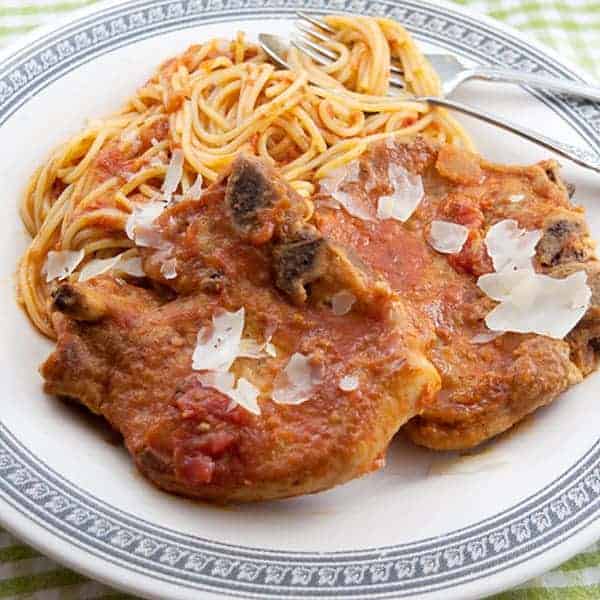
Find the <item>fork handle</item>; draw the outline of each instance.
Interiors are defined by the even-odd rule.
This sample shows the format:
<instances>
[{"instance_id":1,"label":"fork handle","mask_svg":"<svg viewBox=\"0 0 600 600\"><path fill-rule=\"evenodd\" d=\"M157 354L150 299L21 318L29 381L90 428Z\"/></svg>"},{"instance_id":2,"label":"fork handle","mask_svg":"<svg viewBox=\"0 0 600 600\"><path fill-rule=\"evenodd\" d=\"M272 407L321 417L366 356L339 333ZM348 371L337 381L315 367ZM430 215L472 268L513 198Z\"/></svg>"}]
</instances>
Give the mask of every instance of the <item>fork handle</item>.
<instances>
[{"instance_id":1,"label":"fork handle","mask_svg":"<svg viewBox=\"0 0 600 600\"><path fill-rule=\"evenodd\" d=\"M600 102L600 87L590 86L583 83L543 76L524 72L492 67L485 67L481 66L470 69L465 79L475 79L496 82L503 82L527 85L537 88L551 90Z\"/></svg>"},{"instance_id":2,"label":"fork handle","mask_svg":"<svg viewBox=\"0 0 600 600\"><path fill-rule=\"evenodd\" d=\"M486 112L455 101L434 97L419 97L418 101L425 101L433 105L445 107L479 119L511 132L551 150L564 157L584 167L600 173L600 154L593 151L569 144L563 143L511 122Z\"/></svg>"}]
</instances>

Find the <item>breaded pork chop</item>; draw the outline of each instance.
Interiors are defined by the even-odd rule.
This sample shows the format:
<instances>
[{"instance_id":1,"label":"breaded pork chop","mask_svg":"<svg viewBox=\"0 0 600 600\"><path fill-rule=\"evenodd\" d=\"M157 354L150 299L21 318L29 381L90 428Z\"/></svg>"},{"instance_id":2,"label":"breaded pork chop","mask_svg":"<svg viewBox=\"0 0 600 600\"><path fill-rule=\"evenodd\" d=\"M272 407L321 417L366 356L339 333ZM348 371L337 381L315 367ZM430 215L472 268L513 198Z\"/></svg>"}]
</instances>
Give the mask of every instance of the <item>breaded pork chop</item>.
<instances>
[{"instance_id":1,"label":"breaded pork chop","mask_svg":"<svg viewBox=\"0 0 600 600\"><path fill-rule=\"evenodd\" d=\"M214 186L197 201L184 200L166 209L153 225L160 238L159 248L143 248L146 287L105 275L84 282L59 285L53 295L53 320L58 336L57 348L41 368L47 392L76 399L106 418L121 434L139 469L161 488L191 497L243 501L293 496L325 489L381 467L390 439L407 420L423 411L439 388L439 375L422 353L422 344L409 316L386 282L347 251L304 222L305 202L255 159L239 157L229 177ZM260 414L253 414L214 388L206 386L191 365L199 331L210 327L213 317L242 309L246 312L243 336L261 344L271 337L277 353L260 359L238 358L230 370L259 389ZM307 401L296 404L277 403L271 398L275 382L296 352L308 358L315 378ZM331 309L332 296L343 289L351 291L356 303L348 314L337 314ZM345 377L357 378L357 389L340 390L340 382ZM167 259L177 272L162 269Z\"/></svg>"},{"instance_id":2,"label":"breaded pork chop","mask_svg":"<svg viewBox=\"0 0 600 600\"><path fill-rule=\"evenodd\" d=\"M332 209L326 193L314 216L318 228L324 235L352 249L375 271L387 280L413 314L428 345L426 353L442 377L442 388L429 405L404 428L414 442L436 449L462 449L472 447L503 431L535 409L546 404L596 367L600 338L600 286L599 269L582 210L573 206L557 173L557 165L552 160L528 167L494 165L475 155L448 146L437 148L420 139L409 145L381 143L361 157L356 181L344 187L344 192L374 211L378 197L390 193L390 164L422 176L425 196L406 223L391 219L364 220L350 216L347 211ZM483 319L495 305L477 286L478 276L494 271L483 240L491 225L506 219L515 219L522 229L544 231L534 258L535 270L560 278L584 268L593 293L592 306L578 325L564 341L533 334L505 333L492 340ZM431 221L442 220L465 225L469 230L468 238L459 254L440 254L428 242Z\"/></svg>"}]
</instances>

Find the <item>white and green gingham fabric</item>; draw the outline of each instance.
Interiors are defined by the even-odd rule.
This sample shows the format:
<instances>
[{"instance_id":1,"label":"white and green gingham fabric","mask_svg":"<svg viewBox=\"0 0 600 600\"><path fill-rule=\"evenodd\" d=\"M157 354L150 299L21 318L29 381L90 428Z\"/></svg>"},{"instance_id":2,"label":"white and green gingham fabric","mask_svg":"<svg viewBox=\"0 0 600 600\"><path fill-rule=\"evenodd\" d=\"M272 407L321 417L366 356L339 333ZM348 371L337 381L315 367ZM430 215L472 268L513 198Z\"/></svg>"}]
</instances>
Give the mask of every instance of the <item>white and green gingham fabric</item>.
<instances>
[{"instance_id":1,"label":"white and green gingham fabric","mask_svg":"<svg viewBox=\"0 0 600 600\"><path fill-rule=\"evenodd\" d=\"M458 3L501 20L557 49L561 55L580 65L596 78L600 80L600 0L454 0ZM51 600L99 599L108 600L121 600L132 597L114 591L60 566L22 543L0 528L0 599L9 598ZM600 600L600 545L595 545L555 570L528 582L512 591L496 596L494 600ZM6 45L42 24L46 24L74 10L103 0L0 0L0 45Z\"/></svg>"},{"instance_id":2,"label":"white and green gingham fabric","mask_svg":"<svg viewBox=\"0 0 600 600\"><path fill-rule=\"evenodd\" d=\"M600 79L600 0L453 0L458 4L465 6L474 11L489 15L556 49L563 57L583 67L597 79Z\"/></svg>"}]
</instances>

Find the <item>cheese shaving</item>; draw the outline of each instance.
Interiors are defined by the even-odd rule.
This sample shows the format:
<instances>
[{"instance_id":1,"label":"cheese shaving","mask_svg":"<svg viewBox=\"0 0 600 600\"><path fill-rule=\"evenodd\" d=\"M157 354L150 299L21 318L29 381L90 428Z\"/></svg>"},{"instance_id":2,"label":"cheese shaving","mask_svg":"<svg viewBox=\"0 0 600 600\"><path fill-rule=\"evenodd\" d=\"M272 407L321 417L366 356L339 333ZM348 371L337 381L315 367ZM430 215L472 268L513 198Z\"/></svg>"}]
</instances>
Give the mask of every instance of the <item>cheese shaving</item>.
<instances>
[{"instance_id":1,"label":"cheese shaving","mask_svg":"<svg viewBox=\"0 0 600 600\"><path fill-rule=\"evenodd\" d=\"M79 281L86 281L92 278L96 277L109 271L117 265L121 259L121 255L117 255L106 259L94 259L88 262L82 269L79 274Z\"/></svg>"},{"instance_id":2,"label":"cheese shaving","mask_svg":"<svg viewBox=\"0 0 600 600\"><path fill-rule=\"evenodd\" d=\"M525 199L525 194L513 194L509 196L509 201L512 203L518 203Z\"/></svg>"},{"instance_id":3,"label":"cheese shaving","mask_svg":"<svg viewBox=\"0 0 600 600\"><path fill-rule=\"evenodd\" d=\"M240 349L238 357L245 358L258 359L262 358L266 356L265 345L261 345L253 339L249 338L245 338L241 340Z\"/></svg>"},{"instance_id":4,"label":"cheese shaving","mask_svg":"<svg viewBox=\"0 0 600 600\"><path fill-rule=\"evenodd\" d=\"M471 338L470 342L473 344L484 344L488 343L501 336L505 334L505 331L486 331L488 332L483 332L475 335Z\"/></svg>"},{"instance_id":5,"label":"cheese shaving","mask_svg":"<svg viewBox=\"0 0 600 600\"><path fill-rule=\"evenodd\" d=\"M198 173L195 181L193 185L189 188L187 192L183 197L187 199L198 200L202 195L202 190L203 178L201 173Z\"/></svg>"},{"instance_id":6,"label":"cheese shaving","mask_svg":"<svg viewBox=\"0 0 600 600\"><path fill-rule=\"evenodd\" d=\"M183 174L184 156L181 149L176 149L173 153L167 170L161 191L162 191L165 202L169 203L181 180Z\"/></svg>"},{"instance_id":7,"label":"cheese shaving","mask_svg":"<svg viewBox=\"0 0 600 600\"><path fill-rule=\"evenodd\" d=\"M137 277L145 277L145 271L143 270L141 257L134 257L127 259L123 259L119 261L114 269L126 274Z\"/></svg>"},{"instance_id":8,"label":"cheese shaving","mask_svg":"<svg viewBox=\"0 0 600 600\"><path fill-rule=\"evenodd\" d=\"M261 415L260 407L257 401L260 391L247 380L244 378L239 378L235 387L234 384L235 379L233 374L229 372L216 372L212 371L198 375L198 379L203 386L215 389L227 397L231 400L229 410L232 410L238 405L256 415Z\"/></svg>"},{"instance_id":9,"label":"cheese shaving","mask_svg":"<svg viewBox=\"0 0 600 600\"><path fill-rule=\"evenodd\" d=\"M86 281L100 275L111 271L115 271L129 275L140 277L144 277L145 273L142 267L142 262L141 257L124 258L126 251L113 257L105 259L94 259L88 262L80 271L78 281Z\"/></svg>"},{"instance_id":10,"label":"cheese shaving","mask_svg":"<svg viewBox=\"0 0 600 600\"><path fill-rule=\"evenodd\" d=\"M85 255L85 251L82 249L78 251L61 250L63 251L49 251L44 269L46 276L46 283L56 279L62 280L70 276L81 262Z\"/></svg>"},{"instance_id":11,"label":"cheese shaving","mask_svg":"<svg viewBox=\"0 0 600 600\"><path fill-rule=\"evenodd\" d=\"M391 161L388 166L388 174L389 182L392 187L393 191L391 195L382 196L378 199L377 212L378 219L394 219L404 222L409 219L420 203L424 195L424 191L422 178L409 172L400 165Z\"/></svg>"},{"instance_id":12,"label":"cheese shaving","mask_svg":"<svg viewBox=\"0 0 600 600\"><path fill-rule=\"evenodd\" d=\"M126 223L125 230L128 237L135 242L137 246L157 248L161 246L162 240L160 233L153 225L154 221L158 218L165 208L165 203L155 201L135 206Z\"/></svg>"},{"instance_id":13,"label":"cheese shaving","mask_svg":"<svg viewBox=\"0 0 600 600\"><path fill-rule=\"evenodd\" d=\"M200 370L228 371L239 354L242 333L244 326L244 307L234 313L226 311L218 316L212 316L212 331L208 328L201 328L198 334L197 343L192 356L192 369Z\"/></svg>"},{"instance_id":14,"label":"cheese shaving","mask_svg":"<svg viewBox=\"0 0 600 600\"><path fill-rule=\"evenodd\" d=\"M359 183L359 162L354 160L329 172L324 178L319 181L320 186L320 190L330 195L332 199L340 205L351 215L362 220L371 221L375 220L365 205L354 195L343 190L350 184Z\"/></svg>"},{"instance_id":15,"label":"cheese shaving","mask_svg":"<svg viewBox=\"0 0 600 600\"><path fill-rule=\"evenodd\" d=\"M340 210L341 208L340 204L337 202L332 198L320 198L317 200L317 204L319 208L327 208L335 210Z\"/></svg>"},{"instance_id":16,"label":"cheese shaving","mask_svg":"<svg viewBox=\"0 0 600 600\"><path fill-rule=\"evenodd\" d=\"M272 336L268 335L265 340L265 343L261 344L250 338L245 338L241 340L239 357L244 358L259 359L267 357L277 357L277 352L275 346L271 343Z\"/></svg>"},{"instance_id":17,"label":"cheese shaving","mask_svg":"<svg viewBox=\"0 0 600 600\"><path fill-rule=\"evenodd\" d=\"M312 367L308 358L300 353L294 353L283 371L279 373L275 380L272 396L273 401L279 404L284 404L297 405L306 401L311 397L314 387L320 380L315 374L315 369Z\"/></svg>"},{"instance_id":18,"label":"cheese shaving","mask_svg":"<svg viewBox=\"0 0 600 600\"><path fill-rule=\"evenodd\" d=\"M348 185L359 183L360 164L358 160L354 160L341 167L333 170L320 180L320 190L330 195L333 201L341 206L351 215L366 221L375 221L375 216L379 219L394 219L404 222L410 217L421 201L424 195L424 191L421 177L410 173L397 163L388 163L388 175L389 183L392 188L392 194L385 196L381 196L378 200L376 216L368 203L363 200L359 188L353 193L348 192ZM365 191L370 192L377 184L370 178L365 184ZM336 208L335 204L330 203L329 207ZM324 201L320 205L327 205Z\"/></svg>"},{"instance_id":19,"label":"cheese shaving","mask_svg":"<svg viewBox=\"0 0 600 600\"><path fill-rule=\"evenodd\" d=\"M239 378L235 389L235 394L232 399L239 405L245 408L249 411L259 416L261 412L257 400L258 396L260 395L260 391L247 380L243 378Z\"/></svg>"},{"instance_id":20,"label":"cheese shaving","mask_svg":"<svg viewBox=\"0 0 600 600\"><path fill-rule=\"evenodd\" d=\"M356 297L350 292L346 290L341 290L343 291L338 292L331 298L331 302L333 313L338 316L343 316L349 312L356 301Z\"/></svg>"},{"instance_id":21,"label":"cheese shaving","mask_svg":"<svg viewBox=\"0 0 600 600\"><path fill-rule=\"evenodd\" d=\"M538 230L528 231L520 228L516 220L508 219L497 223L490 228L485 239L486 249L492 261L495 271L499 272L505 269L532 269L532 258L535 254L535 248L542 236L542 231Z\"/></svg>"},{"instance_id":22,"label":"cheese shaving","mask_svg":"<svg viewBox=\"0 0 600 600\"><path fill-rule=\"evenodd\" d=\"M469 229L462 225L455 223L439 220L435 220L431 223L429 235L429 242L436 251L447 254L455 254L461 251L469 235Z\"/></svg>"},{"instance_id":23,"label":"cheese shaving","mask_svg":"<svg viewBox=\"0 0 600 600\"><path fill-rule=\"evenodd\" d=\"M177 277L177 258L172 258L164 261L161 266L160 271L163 276L168 280L173 279Z\"/></svg>"},{"instance_id":24,"label":"cheese shaving","mask_svg":"<svg viewBox=\"0 0 600 600\"><path fill-rule=\"evenodd\" d=\"M489 297L500 302L485 318L486 326L493 331L509 331L521 333L535 333L562 340L580 320L586 312L590 304L591 291L587 283L587 274L582 270L562 279L558 279L536 273L529 269L520 269L516 271L506 271L485 275L479 278L478 285Z\"/></svg>"},{"instance_id":25,"label":"cheese shaving","mask_svg":"<svg viewBox=\"0 0 600 600\"><path fill-rule=\"evenodd\" d=\"M271 324L266 327L265 332L265 345L264 349L267 354L272 357L277 357L277 350L276 346L272 343L272 339L277 329L277 325Z\"/></svg>"},{"instance_id":26,"label":"cheese shaving","mask_svg":"<svg viewBox=\"0 0 600 600\"><path fill-rule=\"evenodd\" d=\"M346 376L341 379L339 383L339 387L341 391L348 392L353 391L357 389L359 385L359 381L357 375L349 375L351 376Z\"/></svg>"},{"instance_id":27,"label":"cheese shaving","mask_svg":"<svg viewBox=\"0 0 600 600\"><path fill-rule=\"evenodd\" d=\"M514 271L509 270L501 273L491 273L480 276L477 282L478 287L490 298L500 302L509 300L514 290L527 285L527 281L533 271L528 269L519 269Z\"/></svg>"}]
</instances>

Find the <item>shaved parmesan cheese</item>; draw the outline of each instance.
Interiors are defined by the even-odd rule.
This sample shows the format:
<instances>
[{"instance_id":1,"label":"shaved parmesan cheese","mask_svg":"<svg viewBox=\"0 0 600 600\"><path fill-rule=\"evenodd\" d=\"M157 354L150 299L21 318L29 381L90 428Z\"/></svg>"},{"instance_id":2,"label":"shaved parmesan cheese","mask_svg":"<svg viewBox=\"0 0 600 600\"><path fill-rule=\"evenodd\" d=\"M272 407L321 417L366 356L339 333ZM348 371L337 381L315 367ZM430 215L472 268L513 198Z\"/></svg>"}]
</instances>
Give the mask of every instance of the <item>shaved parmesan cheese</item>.
<instances>
[{"instance_id":1,"label":"shaved parmesan cheese","mask_svg":"<svg viewBox=\"0 0 600 600\"><path fill-rule=\"evenodd\" d=\"M208 372L197 375L197 379L206 387L211 387L218 390L227 395L227 392L233 388L235 383L235 377L232 372L224 371L210 371ZM221 390L227 390L224 392Z\"/></svg>"},{"instance_id":2,"label":"shaved parmesan cheese","mask_svg":"<svg viewBox=\"0 0 600 600\"><path fill-rule=\"evenodd\" d=\"M557 279L536 273L529 269L520 269L516 271L506 271L485 275L479 278L478 285L489 297L500 302L485 318L486 326L493 331L509 331L521 333L535 333L558 339L563 339L579 321L588 309L591 298L591 291L587 283L587 274L582 270L562 279Z\"/></svg>"},{"instance_id":3,"label":"shaved parmesan cheese","mask_svg":"<svg viewBox=\"0 0 600 600\"><path fill-rule=\"evenodd\" d=\"M392 195L382 196L378 199L377 212L378 219L394 219L404 222L411 216L423 198L424 192L422 178L409 172L400 165L391 161L388 166L388 174L389 182L393 190Z\"/></svg>"},{"instance_id":4,"label":"shaved parmesan cheese","mask_svg":"<svg viewBox=\"0 0 600 600\"><path fill-rule=\"evenodd\" d=\"M268 356L273 357L277 357L277 352L275 347L271 342L272 336L268 334L264 344L260 344L253 339L249 338L245 338L241 340L239 357L243 358L260 359Z\"/></svg>"},{"instance_id":5,"label":"shaved parmesan cheese","mask_svg":"<svg viewBox=\"0 0 600 600\"><path fill-rule=\"evenodd\" d=\"M145 271L143 270L141 257L134 257L129 259L123 259L116 265L115 269L125 274L137 277L145 277Z\"/></svg>"},{"instance_id":6,"label":"shaved parmesan cheese","mask_svg":"<svg viewBox=\"0 0 600 600\"><path fill-rule=\"evenodd\" d=\"M518 203L525 199L525 195L523 194L513 194L509 196L509 201L512 203Z\"/></svg>"},{"instance_id":7,"label":"shaved parmesan cheese","mask_svg":"<svg viewBox=\"0 0 600 600\"><path fill-rule=\"evenodd\" d=\"M331 300L332 309L335 315L340 316L347 314L351 309L353 305L356 301L356 297L350 292L346 290L342 290L334 295Z\"/></svg>"},{"instance_id":8,"label":"shaved parmesan cheese","mask_svg":"<svg viewBox=\"0 0 600 600\"><path fill-rule=\"evenodd\" d=\"M519 228L515 220L504 220L494 225L488 232L485 243L496 272L481 276L476 284L488 297L500 303L485 317L485 323L490 330L498 332L510 331L521 333L534 333L558 339L563 339L580 320L588 309L592 293L587 283L587 275L583 270L563 279L557 279L537 273L533 270L532 258L535 253L535 248L542 235L541 230L527 231Z\"/></svg>"},{"instance_id":9,"label":"shaved parmesan cheese","mask_svg":"<svg viewBox=\"0 0 600 600\"><path fill-rule=\"evenodd\" d=\"M485 239L487 251L492 261L495 271L499 272L505 269L532 269L532 258L535 254L535 248L542 236L542 231L538 230L528 231L520 228L515 220L507 219L497 223L490 228Z\"/></svg>"},{"instance_id":10,"label":"shaved parmesan cheese","mask_svg":"<svg viewBox=\"0 0 600 600\"><path fill-rule=\"evenodd\" d=\"M184 197L189 199L196 200L200 199L202 194L202 190L203 178L201 173L198 173L196 179L194 183L187 192Z\"/></svg>"},{"instance_id":11,"label":"shaved parmesan cheese","mask_svg":"<svg viewBox=\"0 0 600 600\"><path fill-rule=\"evenodd\" d=\"M320 180L320 190L330 195L332 199L344 208L350 215L363 220L371 221L375 220L364 205L355 196L343 190L348 184L359 183L359 162L355 160L329 172L326 177Z\"/></svg>"},{"instance_id":12,"label":"shaved parmesan cheese","mask_svg":"<svg viewBox=\"0 0 600 600\"><path fill-rule=\"evenodd\" d=\"M473 336L470 341L473 344L484 344L488 343L501 336L506 332L503 331L489 331L480 333Z\"/></svg>"},{"instance_id":13,"label":"shaved parmesan cheese","mask_svg":"<svg viewBox=\"0 0 600 600\"><path fill-rule=\"evenodd\" d=\"M173 279L177 277L177 261L174 257L170 259L166 260L162 263L160 270L161 274L168 280Z\"/></svg>"},{"instance_id":14,"label":"shaved parmesan cheese","mask_svg":"<svg viewBox=\"0 0 600 600\"><path fill-rule=\"evenodd\" d=\"M336 201L332 198L326 198L324 199L318 199L318 204L319 208L328 208L336 210L340 210L341 209L341 205Z\"/></svg>"},{"instance_id":15,"label":"shaved parmesan cheese","mask_svg":"<svg viewBox=\"0 0 600 600\"><path fill-rule=\"evenodd\" d=\"M220 315L212 317L212 332L207 328L203 328L198 332L197 343L192 358L192 369L200 370L228 371L239 354L242 333L244 326L244 307L234 313L226 311Z\"/></svg>"},{"instance_id":16,"label":"shaved parmesan cheese","mask_svg":"<svg viewBox=\"0 0 600 600\"><path fill-rule=\"evenodd\" d=\"M339 387L342 391L347 392L353 391L357 389L359 384L358 378L355 374L351 376L346 376L341 379L339 383Z\"/></svg>"},{"instance_id":17,"label":"shaved parmesan cheese","mask_svg":"<svg viewBox=\"0 0 600 600\"><path fill-rule=\"evenodd\" d=\"M70 276L81 262L85 255L84 249L77 251L71 251L67 250L59 251L49 251L45 265L46 283L56 279L62 280Z\"/></svg>"},{"instance_id":18,"label":"shaved parmesan cheese","mask_svg":"<svg viewBox=\"0 0 600 600\"><path fill-rule=\"evenodd\" d=\"M355 183L359 181L359 163L356 159L328 172L325 177L319 181L321 191L333 196L334 194L340 186L346 183Z\"/></svg>"},{"instance_id":19,"label":"shaved parmesan cheese","mask_svg":"<svg viewBox=\"0 0 600 600\"><path fill-rule=\"evenodd\" d=\"M245 338L241 340L240 349L238 357L245 358L259 359L266 356L265 350L265 345L261 345L253 339L249 338Z\"/></svg>"},{"instance_id":20,"label":"shaved parmesan cheese","mask_svg":"<svg viewBox=\"0 0 600 600\"><path fill-rule=\"evenodd\" d=\"M392 188L392 194L379 197L377 206L376 217L380 219L393 219L405 221L409 218L423 198L424 191L421 177L410 173L397 163L388 163L388 175L389 183ZM359 184L360 165L358 160L354 160L341 167L333 170L320 180L320 190L330 195L333 201L341 206L351 215L366 221L375 221L375 216L368 203L363 200L359 189L353 194L348 192L347 188L348 184ZM370 192L377 184L370 178L365 184L365 191ZM329 203L329 207L336 208L336 204ZM328 205L321 201L322 206Z\"/></svg>"},{"instance_id":21,"label":"shaved parmesan cheese","mask_svg":"<svg viewBox=\"0 0 600 600\"><path fill-rule=\"evenodd\" d=\"M491 273L480 276L477 282L478 287L490 298L499 302L509 300L514 290L528 286L527 281L533 271L529 269L519 269L514 271L509 270L501 273Z\"/></svg>"},{"instance_id":22,"label":"shaved parmesan cheese","mask_svg":"<svg viewBox=\"0 0 600 600\"><path fill-rule=\"evenodd\" d=\"M277 351L276 347L272 342L268 341L265 345L264 350L267 355L271 357L277 357Z\"/></svg>"},{"instance_id":23,"label":"shaved parmesan cheese","mask_svg":"<svg viewBox=\"0 0 600 600\"><path fill-rule=\"evenodd\" d=\"M277 329L276 325L270 324L272 325L268 325L265 331L265 343L264 350L267 355L271 357L277 357L277 350L275 346L272 342L273 335Z\"/></svg>"},{"instance_id":24,"label":"shaved parmesan cheese","mask_svg":"<svg viewBox=\"0 0 600 600\"><path fill-rule=\"evenodd\" d=\"M245 408L249 411L257 415L259 415L261 411L257 401L258 396L260 395L260 391L247 380L243 377L238 379L237 385L235 390L235 394L232 399L239 405Z\"/></svg>"},{"instance_id":25,"label":"shaved parmesan cheese","mask_svg":"<svg viewBox=\"0 0 600 600\"><path fill-rule=\"evenodd\" d=\"M377 217L380 219L388 219L392 217L394 205L394 200L392 196L383 196L378 199L377 212Z\"/></svg>"},{"instance_id":26,"label":"shaved parmesan cheese","mask_svg":"<svg viewBox=\"0 0 600 600\"><path fill-rule=\"evenodd\" d=\"M166 203L170 202L173 194L176 190L181 180L183 174L184 156L182 150L178 149L173 152L165 177L162 188L163 196Z\"/></svg>"},{"instance_id":27,"label":"shaved parmesan cheese","mask_svg":"<svg viewBox=\"0 0 600 600\"><path fill-rule=\"evenodd\" d=\"M234 388L234 375L229 372L216 372L212 371L198 375L198 379L203 386L215 389L232 400L228 410L232 410L237 405L241 406L250 412L256 415L260 415L261 411L257 401L260 391L244 378L239 378Z\"/></svg>"},{"instance_id":28,"label":"shaved parmesan cheese","mask_svg":"<svg viewBox=\"0 0 600 600\"><path fill-rule=\"evenodd\" d=\"M321 379L315 376L315 371L311 365L309 359L300 353L294 353L285 368L276 378L272 397L273 401L279 404L286 404L297 405L302 403L309 399L312 394L313 388Z\"/></svg>"},{"instance_id":29,"label":"shaved parmesan cheese","mask_svg":"<svg viewBox=\"0 0 600 600\"><path fill-rule=\"evenodd\" d=\"M158 218L165 208L164 202L150 202L148 203L135 206L132 212L127 219L125 230L128 237L135 242L137 246L159 248L162 242L160 232L152 226L157 217Z\"/></svg>"},{"instance_id":30,"label":"shaved parmesan cheese","mask_svg":"<svg viewBox=\"0 0 600 600\"><path fill-rule=\"evenodd\" d=\"M94 259L88 262L82 269L79 274L79 281L85 281L107 272L114 268L121 259L121 255L117 255L106 259Z\"/></svg>"},{"instance_id":31,"label":"shaved parmesan cheese","mask_svg":"<svg viewBox=\"0 0 600 600\"><path fill-rule=\"evenodd\" d=\"M154 146L158 145L160 143L157 138L153 137L151 140L151 145Z\"/></svg>"},{"instance_id":32,"label":"shaved parmesan cheese","mask_svg":"<svg viewBox=\"0 0 600 600\"><path fill-rule=\"evenodd\" d=\"M88 262L79 273L79 281L86 281L112 270L134 276L143 277L145 273L142 268L142 262L140 257L134 257L127 259L123 258L125 252L106 259L94 259Z\"/></svg>"},{"instance_id":33,"label":"shaved parmesan cheese","mask_svg":"<svg viewBox=\"0 0 600 600\"><path fill-rule=\"evenodd\" d=\"M429 242L436 251L447 254L455 254L461 251L469 235L469 229L462 225L450 222L438 220L434 220L430 225Z\"/></svg>"}]
</instances>

